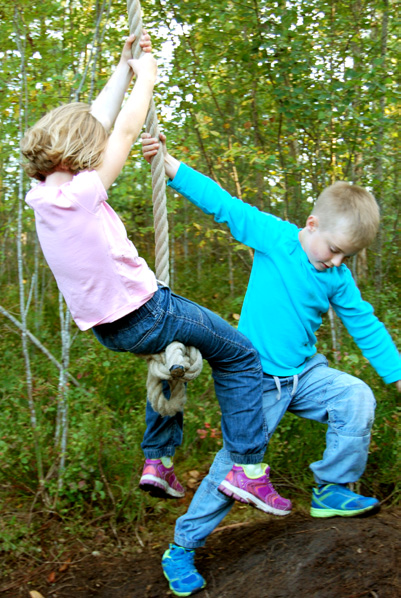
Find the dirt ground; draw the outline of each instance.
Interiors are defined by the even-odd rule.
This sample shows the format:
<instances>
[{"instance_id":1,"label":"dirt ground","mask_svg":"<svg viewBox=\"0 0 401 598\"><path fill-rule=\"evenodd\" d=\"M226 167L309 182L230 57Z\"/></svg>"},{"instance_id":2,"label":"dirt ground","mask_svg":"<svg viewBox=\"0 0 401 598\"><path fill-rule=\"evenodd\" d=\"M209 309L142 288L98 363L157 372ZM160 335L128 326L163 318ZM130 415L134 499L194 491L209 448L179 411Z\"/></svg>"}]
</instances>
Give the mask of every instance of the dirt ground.
<instances>
[{"instance_id":1,"label":"dirt ground","mask_svg":"<svg viewBox=\"0 0 401 598\"><path fill-rule=\"evenodd\" d=\"M196 565L207 581L206 589L196 595L202 598L401 598L401 509L383 509L379 514L368 518L351 518L314 519L297 511L286 518L267 517L261 521L236 523L219 528L208 540L207 545L197 551ZM65 563L52 563L28 566L21 561L21 569L5 579L0 579L0 598L117 598L161 598L172 596L161 570L160 559L167 544L162 543L156 548L144 548L137 555L104 557L101 552L82 556L77 546L77 554L69 554Z\"/></svg>"}]
</instances>

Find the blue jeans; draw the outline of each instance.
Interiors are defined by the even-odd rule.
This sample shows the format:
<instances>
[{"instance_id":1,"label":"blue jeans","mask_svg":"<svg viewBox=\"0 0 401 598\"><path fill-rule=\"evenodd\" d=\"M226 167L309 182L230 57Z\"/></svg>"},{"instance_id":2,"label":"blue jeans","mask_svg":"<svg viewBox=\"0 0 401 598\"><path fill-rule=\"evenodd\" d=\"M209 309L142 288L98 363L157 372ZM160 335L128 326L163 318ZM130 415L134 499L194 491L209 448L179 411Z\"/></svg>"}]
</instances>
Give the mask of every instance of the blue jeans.
<instances>
[{"instance_id":1,"label":"blue jeans","mask_svg":"<svg viewBox=\"0 0 401 598\"><path fill-rule=\"evenodd\" d=\"M269 441L286 410L305 418L321 422L327 425L326 446L322 459L310 465L317 483L348 483L357 481L364 471L367 461L371 427L374 419L375 400L371 390L364 382L350 375L328 367L326 358L321 355L316 355L308 361L302 373L297 377L282 378L277 380L270 376L264 375L263 411ZM226 448L222 448L216 456L208 474L203 480L192 500L187 512L177 520L175 531L175 543L188 548L203 546L208 536L219 524L235 502L216 489L232 467L232 462Z\"/></svg>"},{"instance_id":2,"label":"blue jeans","mask_svg":"<svg viewBox=\"0 0 401 598\"><path fill-rule=\"evenodd\" d=\"M146 428L141 446L146 459L158 459L164 456L172 457L175 453L175 449L182 444L183 434L183 412L177 412L173 417L162 417L158 412L154 410L148 399L146 402ZM170 398L170 388L167 381L162 381L163 395L168 399Z\"/></svg>"},{"instance_id":3,"label":"blue jeans","mask_svg":"<svg viewBox=\"0 0 401 598\"><path fill-rule=\"evenodd\" d=\"M262 408L262 384L263 376L259 356L249 340L217 315L187 299L174 294L168 287L159 287L154 296L140 308L115 322L100 325L93 328L94 334L103 345L114 351L127 351L138 354L154 354L163 351L168 344L174 341L198 348L211 367L217 396L222 414L222 433L226 448L234 462L249 464L261 462L266 448L266 441ZM155 457L166 455L165 446L172 448L181 437L177 430L177 426L182 430L182 413L173 418L163 418L150 410L150 404L147 408L147 419L150 431L144 435L149 450L148 455Z\"/></svg>"}]
</instances>

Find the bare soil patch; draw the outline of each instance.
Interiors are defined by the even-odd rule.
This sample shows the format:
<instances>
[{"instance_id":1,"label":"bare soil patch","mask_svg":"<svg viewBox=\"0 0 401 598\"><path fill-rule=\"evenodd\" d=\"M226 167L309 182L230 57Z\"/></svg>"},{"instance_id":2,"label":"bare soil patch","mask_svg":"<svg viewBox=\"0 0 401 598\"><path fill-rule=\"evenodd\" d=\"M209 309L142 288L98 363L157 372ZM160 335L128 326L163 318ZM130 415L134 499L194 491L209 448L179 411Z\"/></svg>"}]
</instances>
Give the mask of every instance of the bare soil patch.
<instances>
[{"instance_id":1,"label":"bare soil patch","mask_svg":"<svg viewBox=\"0 0 401 598\"><path fill-rule=\"evenodd\" d=\"M336 518L319 520L297 512L285 518L270 518L254 523L239 523L220 528L209 538L206 547L197 550L196 562L199 570L208 582L206 588L196 596L204 598L400 598L401 591L401 509L387 509L370 518ZM144 548L137 555L123 556L82 555L77 547L77 554L71 554L64 564L35 565L21 562L11 577L0 581L0 598L29 598L32 590L39 592L44 598L163 598L172 595L162 572L160 562L163 551L167 548L171 533L170 527L165 540L156 548Z\"/></svg>"}]
</instances>

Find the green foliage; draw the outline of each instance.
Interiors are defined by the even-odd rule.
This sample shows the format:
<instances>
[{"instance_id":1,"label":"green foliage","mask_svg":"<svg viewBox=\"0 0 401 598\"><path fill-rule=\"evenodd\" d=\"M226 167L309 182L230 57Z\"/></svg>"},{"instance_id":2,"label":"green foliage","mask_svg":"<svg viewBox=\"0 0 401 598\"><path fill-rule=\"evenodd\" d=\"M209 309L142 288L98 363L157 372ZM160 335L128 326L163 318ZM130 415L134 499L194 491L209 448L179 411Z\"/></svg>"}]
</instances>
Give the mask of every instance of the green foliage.
<instances>
[{"instance_id":1,"label":"green foliage","mask_svg":"<svg viewBox=\"0 0 401 598\"><path fill-rule=\"evenodd\" d=\"M29 530L28 525L19 523L16 517L12 517L7 521L2 521L0 529L0 552L12 552L17 555L21 554L25 550L27 545L26 540L24 542L24 537L28 534Z\"/></svg>"}]
</instances>

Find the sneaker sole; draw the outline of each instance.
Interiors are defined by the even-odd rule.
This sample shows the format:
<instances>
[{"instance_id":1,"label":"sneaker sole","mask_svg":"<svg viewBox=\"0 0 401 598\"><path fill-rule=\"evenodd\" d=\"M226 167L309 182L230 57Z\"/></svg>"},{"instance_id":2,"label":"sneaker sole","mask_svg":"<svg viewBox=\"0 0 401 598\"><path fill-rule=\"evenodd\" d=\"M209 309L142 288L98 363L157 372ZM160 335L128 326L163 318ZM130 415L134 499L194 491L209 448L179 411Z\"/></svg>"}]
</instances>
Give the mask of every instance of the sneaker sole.
<instances>
[{"instance_id":1,"label":"sneaker sole","mask_svg":"<svg viewBox=\"0 0 401 598\"><path fill-rule=\"evenodd\" d=\"M380 509L380 502L369 507L362 509L349 511L337 509L324 509L311 507L310 512L310 516L317 518L328 518L338 516L345 517L364 516L370 516L377 513Z\"/></svg>"},{"instance_id":2,"label":"sneaker sole","mask_svg":"<svg viewBox=\"0 0 401 598\"><path fill-rule=\"evenodd\" d=\"M291 510L287 511L281 510L273 507L265 503L250 493L244 490L232 485L225 479L218 488L219 491L228 496L238 501L238 496L245 502L267 513L273 514L279 516L285 516L291 513Z\"/></svg>"},{"instance_id":3,"label":"sneaker sole","mask_svg":"<svg viewBox=\"0 0 401 598\"><path fill-rule=\"evenodd\" d=\"M149 474L147 474L141 477L139 484L140 489L150 494L155 497L160 498L181 498L185 496L185 492L182 493L170 487L166 481L159 478Z\"/></svg>"},{"instance_id":4,"label":"sneaker sole","mask_svg":"<svg viewBox=\"0 0 401 598\"><path fill-rule=\"evenodd\" d=\"M169 582L169 586L170 590L174 593L174 595L181 597L185 597L193 595L199 592L203 589L204 589L206 585L206 580L204 583L201 588L197 588L189 592L180 592L172 588L170 579L168 577L165 571L163 570L164 575L168 582Z\"/></svg>"}]
</instances>

